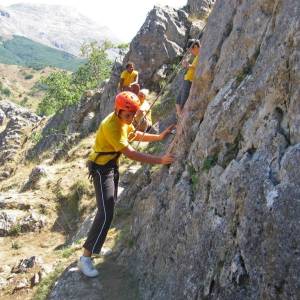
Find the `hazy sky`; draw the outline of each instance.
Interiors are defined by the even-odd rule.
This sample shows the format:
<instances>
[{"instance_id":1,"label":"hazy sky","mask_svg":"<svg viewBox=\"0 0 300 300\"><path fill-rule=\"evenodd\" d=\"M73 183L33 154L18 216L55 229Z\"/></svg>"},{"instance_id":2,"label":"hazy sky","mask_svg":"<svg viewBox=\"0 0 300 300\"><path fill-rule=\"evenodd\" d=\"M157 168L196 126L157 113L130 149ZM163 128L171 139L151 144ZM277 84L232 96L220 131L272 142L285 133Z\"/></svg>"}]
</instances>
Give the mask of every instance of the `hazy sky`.
<instances>
[{"instance_id":1,"label":"hazy sky","mask_svg":"<svg viewBox=\"0 0 300 300\"><path fill-rule=\"evenodd\" d=\"M148 12L152 9L154 5L168 5L177 8L181 7L187 4L187 0L108 0L80 0L28 0L0 0L0 5L6 6L17 3L39 3L56 4L75 7L78 11L94 20L100 25L105 25L109 27L117 37L124 41L130 41L137 32L143 23Z\"/></svg>"}]
</instances>

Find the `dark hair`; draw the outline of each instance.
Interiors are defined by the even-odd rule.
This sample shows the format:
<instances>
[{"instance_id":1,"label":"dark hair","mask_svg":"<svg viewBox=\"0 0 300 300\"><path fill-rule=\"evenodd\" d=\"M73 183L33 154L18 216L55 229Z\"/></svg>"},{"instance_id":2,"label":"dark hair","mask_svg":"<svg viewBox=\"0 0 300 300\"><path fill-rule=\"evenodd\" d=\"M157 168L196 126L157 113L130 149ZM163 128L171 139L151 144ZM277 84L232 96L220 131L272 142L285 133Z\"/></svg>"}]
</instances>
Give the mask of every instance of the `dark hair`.
<instances>
[{"instance_id":1,"label":"dark hair","mask_svg":"<svg viewBox=\"0 0 300 300\"><path fill-rule=\"evenodd\" d=\"M196 47L200 48L200 41L197 39L189 39L187 44L187 48L189 49L195 47L193 46L198 46Z\"/></svg>"},{"instance_id":2,"label":"dark hair","mask_svg":"<svg viewBox=\"0 0 300 300\"><path fill-rule=\"evenodd\" d=\"M132 62L128 62L126 65L126 70L129 66L133 66L134 68L134 63Z\"/></svg>"}]
</instances>

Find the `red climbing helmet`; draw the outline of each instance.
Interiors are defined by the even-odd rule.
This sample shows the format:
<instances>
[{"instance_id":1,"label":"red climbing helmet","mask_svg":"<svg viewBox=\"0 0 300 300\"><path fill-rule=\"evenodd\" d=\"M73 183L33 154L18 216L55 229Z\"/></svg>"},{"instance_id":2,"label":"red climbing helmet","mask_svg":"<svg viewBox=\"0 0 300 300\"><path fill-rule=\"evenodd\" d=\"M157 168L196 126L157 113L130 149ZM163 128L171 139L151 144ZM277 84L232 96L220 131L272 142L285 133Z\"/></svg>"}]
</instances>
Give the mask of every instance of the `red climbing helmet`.
<instances>
[{"instance_id":1,"label":"red climbing helmet","mask_svg":"<svg viewBox=\"0 0 300 300\"><path fill-rule=\"evenodd\" d=\"M131 112L135 112L139 109L140 105L140 102L138 96L131 92L127 91L123 91L116 96L115 101L115 108L119 113L119 110L123 110Z\"/></svg>"}]
</instances>

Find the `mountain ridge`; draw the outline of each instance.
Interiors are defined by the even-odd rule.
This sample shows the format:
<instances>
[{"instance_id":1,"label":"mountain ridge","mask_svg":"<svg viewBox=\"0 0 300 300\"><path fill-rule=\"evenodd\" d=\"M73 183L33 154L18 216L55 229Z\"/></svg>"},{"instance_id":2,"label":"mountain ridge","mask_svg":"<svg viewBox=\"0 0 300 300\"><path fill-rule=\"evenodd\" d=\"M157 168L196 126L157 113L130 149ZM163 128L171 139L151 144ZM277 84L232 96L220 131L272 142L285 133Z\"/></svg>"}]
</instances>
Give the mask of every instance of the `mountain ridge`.
<instances>
[{"instance_id":1,"label":"mountain ridge","mask_svg":"<svg viewBox=\"0 0 300 300\"><path fill-rule=\"evenodd\" d=\"M119 43L118 39L107 27L98 25L90 19L74 9L69 7L59 5L31 4L20 3L6 7L0 6L0 36L6 38L15 35L23 36L32 40L46 45L50 47L65 51L77 56L79 55L81 44L94 41L102 42L108 40L114 43ZM40 22L42 18L43 22Z\"/></svg>"}]
</instances>

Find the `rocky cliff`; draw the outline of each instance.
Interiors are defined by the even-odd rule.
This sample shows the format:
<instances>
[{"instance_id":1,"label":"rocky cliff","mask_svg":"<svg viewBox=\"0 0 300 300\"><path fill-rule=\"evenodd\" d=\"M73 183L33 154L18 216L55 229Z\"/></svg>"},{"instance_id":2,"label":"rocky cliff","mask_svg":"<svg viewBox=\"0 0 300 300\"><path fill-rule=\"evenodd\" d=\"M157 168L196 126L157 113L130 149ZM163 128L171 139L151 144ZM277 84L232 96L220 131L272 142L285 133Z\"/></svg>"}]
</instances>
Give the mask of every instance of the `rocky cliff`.
<instances>
[{"instance_id":1,"label":"rocky cliff","mask_svg":"<svg viewBox=\"0 0 300 300\"><path fill-rule=\"evenodd\" d=\"M231 0L227 1L217 1L208 22L202 41L202 53L183 118L175 140L170 148L177 155L177 162L169 168L164 168L153 176L150 185L138 187L142 190L133 201L134 220L132 226L132 238L135 242L131 250L131 265L140 281L143 299L296 299L300 298L299 240L300 192L298 167L300 156L299 90L300 76L299 49L299 30L300 2L295 0L279 1L242 1Z\"/></svg>"},{"instance_id":2,"label":"rocky cliff","mask_svg":"<svg viewBox=\"0 0 300 300\"><path fill-rule=\"evenodd\" d=\"M124 222L112 229L114 233L120 228L124 241L113 249L113 258L99 262L100 278L95 280L84 280L72 262L58 279L49 295L50 299L80 299L84 296L90 299L196 299L249 300L264 299L300 299L299 261L300 211L300 183L299 179L300 147L299 90L300 76L299 49L300 3L296 0L242 0L214 1L190 0L186 11L155 7L149 14L144 24L131 44L129 52L123 61L116 61L111 78L96 91L86 93L78 106L70 107L46 121L28 116L32 123L19 125L26 131L41 138L27 152L29 157L42 161L47 174L39 182L33 169L16 198L30 197L33 182L39 196L50 187L55 195L49 194L49 201L62 205L58 211L57 222L64 220L66 192L82 191L82 186L73 187L75 180L83 179L83 157L87 156L93 139L84 142L83 138L96 129L101 119L111 111L120 72L128 60L134 60L141 74L144 87L159 86L162 80L166 80L183 53L188 37L198 37L210 12L202 39L201 55L189 98L182 118L178 123L176 137L167 145L161 145L160 152L167 148L176 155L176 162L170 167L143 167L126 177L121 175L121 184L125 187L116 206L127 216L126 229ZM154 109L155 116L164 121L174 113L174 102L182 76L182 71L166 87ZM6 132L15 133L14 119L9 112L10 103L1 102L0 121L4 128L0 137L5 141ZM89 227L92 214L70 239L74 240L85 235ZM127 266L139 283L139 294L126 271L116 266L116 262ZM3 189L6 193L10 186L20 186L5 178L13 173L3 173ZM13 154L27 143L25 139L19 146L12 137L9 151ZM78 214L67 220L79 223ZM5 200L10 206L11 198L9 194ZM82 198L75 204L82 208ZM90 211L92 201L84 209ZM19 137L23 137L23 131L18 131ZM26 112L19 112L22 118Z\"/></svg>"}]
</instances>

